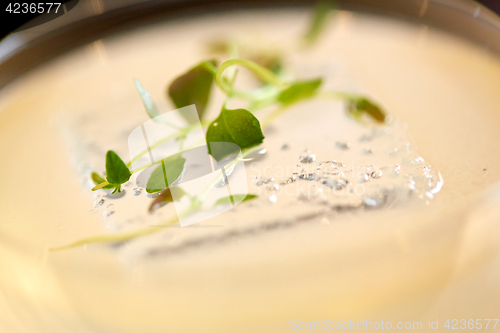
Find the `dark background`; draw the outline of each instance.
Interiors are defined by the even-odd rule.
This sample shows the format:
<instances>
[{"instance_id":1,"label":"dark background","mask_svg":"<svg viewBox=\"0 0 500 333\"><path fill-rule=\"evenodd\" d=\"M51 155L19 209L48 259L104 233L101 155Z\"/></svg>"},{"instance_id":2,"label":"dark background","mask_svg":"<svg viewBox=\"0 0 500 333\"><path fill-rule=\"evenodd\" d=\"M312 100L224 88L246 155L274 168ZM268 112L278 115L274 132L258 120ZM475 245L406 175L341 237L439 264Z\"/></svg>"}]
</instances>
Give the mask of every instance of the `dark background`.
<instances>
[{"instance_id":1,"label":"dark background","mask_svg":"<svg viewBox=\"0 0 500 333\"><path fill-rule=\"evenodd\" d=\"M500 15L500 0L480 0L476 1L479 2L483 4L491 9Z\"/></svg>"},{"instance_id":2,"label":"dark background","mask_svg":"<svg viewBox=\"0 0 500 333\"><path fill-rule=\"evenodd\" d=\"M8 34L14 31L27 22L33 20L30 25L25 27L26 28L43 23L43 21L47 21L56 17L65 14L61 11L57 14L53 13L40 16L36 14L10 14L5 11L8 4L16 2L21 3L30 3L47 2L44 0L7 0L5 1L1 1L0 8L0 40ZM475 0L478 2L488 7L500 15L500 0ZM63 3L67 3L68 9L69 11L78 1L76 0L47 0L48 2L55 1Z\"/></svg>"}]
</instances>

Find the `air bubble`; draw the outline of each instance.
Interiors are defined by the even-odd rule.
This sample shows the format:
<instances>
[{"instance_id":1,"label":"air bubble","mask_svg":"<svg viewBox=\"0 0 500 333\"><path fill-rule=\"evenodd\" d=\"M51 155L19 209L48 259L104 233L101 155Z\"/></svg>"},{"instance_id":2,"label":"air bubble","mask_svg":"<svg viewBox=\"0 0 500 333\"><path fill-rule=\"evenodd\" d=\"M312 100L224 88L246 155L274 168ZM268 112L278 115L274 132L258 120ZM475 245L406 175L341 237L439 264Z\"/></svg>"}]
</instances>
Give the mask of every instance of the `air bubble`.
<instances>
[{"instance_id":1,"label":"air bubble","mask_svg":"<svg viewBox=\"0 0 500 333\"><path fill-rule=\"evenodd\" d=\"M257 186L261 186L262 185L267 184L274 181L276 179L273 177L261 177L257 180L256 184Z\"/></svg>"},{"instance_id":2,"label":"air bubble","mask_svg":"<svg viewBox=\"0 0 500 333\"><path fill-rule=\"evenodd\" d=\"M306 150L300 155L299 159L300 163L311 163L315 161L316 159L316 155L312 153L308 150Z\"/></svg>"},{"instance_id":3,"label":"air bubble","mask_svg":"<svg viewBox=\"0 0 500 333\"><path fill-rule=\"evenodd\" d=\"M94 205L96 208L103 205L105 201L104 199L99 199L101 200L96 200L94 204Z\"/></svg>"},{"instance_id":4,"label":"air bubble","mask_svg":"<svg viewBox=\"0 0 500 333\"><path fill-rule=\"evenodd\" d=\"M276 184L271 184L266 186L266 190L271 191L276 191L280 189L280 185Z\"/></svg>"},{"instance_id":5,"label":"air bubble","mask_svg":"<svg viewBox=\"0 0 500 333\"><path fill-rule=\"evenodd\" d=\"M346 150L350 148L351 144L348 142L341 142L337 141L336 143L336 147L342 150Z\"/></svg>"},{"instance_id":6,"label":"air bubble","mask_svg":"<svg viewBox=\"0 0 500 333\"><path fill-rule=\"evenodd\" d=\"M294 176L289 176L291 177L286 177L286 178L281 180L279 183L281 185L287 185L292 183L296 181L296 177Z\"/></svg>"},{"instance_id":7,"label":"air bubble","mask_svg":"<svg viewBox=\"0 0 500 333\"><path fill-rule=\"evenodd\" d=\"M316 180L316 174L314 173L303 173L299 175L299 178L305 180L309 181Z\"/></svg>"}]
</instances>

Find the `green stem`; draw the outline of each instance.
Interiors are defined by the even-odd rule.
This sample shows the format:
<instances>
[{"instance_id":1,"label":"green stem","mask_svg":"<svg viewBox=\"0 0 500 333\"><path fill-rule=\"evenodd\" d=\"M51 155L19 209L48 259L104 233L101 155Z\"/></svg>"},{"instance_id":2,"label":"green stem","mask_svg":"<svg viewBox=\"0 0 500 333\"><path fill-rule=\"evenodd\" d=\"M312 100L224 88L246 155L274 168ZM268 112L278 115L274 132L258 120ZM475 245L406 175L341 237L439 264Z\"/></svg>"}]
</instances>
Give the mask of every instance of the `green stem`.
<instances>
[{"instance_id":1,"label":"green stem","mask_svg":"<svg viewBox=\"0 0 500 333\"><path fill-rule=\"evenodd\" d=\"M356 100L363 97L362 95L344 92L327 91L325 92L319 92L319 93L315 95L315 97L327 99L332 99L336 100L345 101Z\"/></svg>"},{"instance_id":2,"label":"green stem","mask_svg":"<svg viewBox=\"0 0 500 333\"><path fill-rule=\"evenodd\" d=\"M266 85L257 89L254 96L259 96L259 98L253 100L248 107L249 112L255 112L263 109L275 103L281 90L276 88L275 86L270 85Z\"/></svg>"},{"instance_id":3,"label":"green stem","mask_svg":"<svg viewBox=\"0 0 500 333\"><path fill-rule=\"evenodd\" d=\"M221 173L211 181L198 198L203 201L208 194L209 194L211 188L212 188L217 184L223 179L223 173ZM254 152L262 149L262 147L260 146L254 146L256 147L249 148L242 152L242 157L244 158L250 154ZM224 168L225 173L226 173L239 162L241 162L241 160L236 157L229 163Z\"/></svg>"},{"instance_id":4,"label":"green stem","mask_svg":"<svg viewBox=\"0 0 500 333\"><path fill-rule=\"evenodd\" d=\"M308 99L317 98L330 99L342 101L351 101L359 99L364 97L361 95L343 92L338 92L330 91L328 92L321 92L316 94ZM282 105L277 109L275 110L266 117L262 122L262 128L264 129L270 125L273 121L284 113L289 110L289 105Z\"/></svg>"},{"instance_id":5,"label":"green stem","mask_svg":"<svg viewBox=\"0 0 500 333\"><path fill-rule=\"evenodd\" d=\"M273 121L278 117L284 113L289 110L288 106L282 105L267 116L262 122L262 129L265 130L271 123Z\"/></svg>"},{"instance_id":6,"label":"green stem","mask_svg":"<svg viewBox=\"0 0 500 333\"><path fill-rule=\"evenodd\" d=\"M109 183L108 181L107 181L105 181L101 183L92 188L92 191L95 191L104 187L110 184Z\"/></svg>"},{"instance_id":7,"label":"green stem","mask_svg":"<svg viewBox=\"0 0 500 333\"><path fill-rule=\"evenodd\" d=\"M278 76L277 76L269 70L251 61L243 59L231 59L222 63L219 67L217 71L215 76L215 80L217 84L223 92L227 95L233 96L237 96L246 99L253 100L255 95L234 89L232 85L225 79L224 79L222 75L226 69L232 66L238 65L247 68L264 81L268 83L281 88L285 88L288 84L280 80Z\"/></svg>"},{"instance_id":8,"label":"green stem","mask_svg":"<svg viewBox=\"0 0 500 333\"><path fill-rule=\"evenodd\" d=\"M168 227L174 225L178 221L178 217L175 216L165 223L148 227L134 231L129 232L110 235L103 235L86 238L76 241L67 245L49 249L51 251L58 251L65 250L88 244L95 243L116 243L121 242L128 241L144 236L158 232Z\"/></svg>"},{"instance_id":9,"label":"green stem","mask_svg":"<svg viewBox=\"0 0 500 333\"><path fill-rule=\"evenodd\" d=\"M154 149L155 148L164 143L168 141L182 136L187 134L196 127L197 127L198 124L193 124L181 130L180 131L164 138L158 141L154 144L150 146L150 148L142 151L131 160L127 165L127 167L129 167L136 161L144 155L148 153L149 149ZM201 122L202 128L203 126L207 126L212 122L203 121Z\"/></svg>"},{"instance_id":10,"label":"green stem","mask_svg":"<svg viewBox=\"0 0 500 333\"><path fill-rule=\"evenodd\" d=\"M163 160L157 160L159 161L152 162L137 168L130 171L132 175L133 174L143 170L150 167L151 166L162 163Z\"/></svg>"}]
</instances>

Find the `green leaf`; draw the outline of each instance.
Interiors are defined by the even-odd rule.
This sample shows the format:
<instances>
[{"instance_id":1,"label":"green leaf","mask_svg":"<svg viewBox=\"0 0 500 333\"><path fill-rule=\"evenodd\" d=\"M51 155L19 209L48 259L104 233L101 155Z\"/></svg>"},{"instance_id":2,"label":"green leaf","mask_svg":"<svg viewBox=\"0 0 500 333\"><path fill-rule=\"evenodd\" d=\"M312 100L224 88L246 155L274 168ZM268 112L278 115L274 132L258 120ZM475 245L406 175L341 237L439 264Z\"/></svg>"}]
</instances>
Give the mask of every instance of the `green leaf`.
<instances>
[{"instance_id":1,"label":"green leaf","mask_svg":"<svg viewBox=\"0 0 500 333\"><path fill-rule=\"evenodd\" d=\"M150 93L144 89L142 85L139 80L134 78L134 82L141 98L144 106L149 117L153 119L160 115L160 114L154 102L151 97Z\"/></svg>"},{"instance_id":2,"label":"green leaf","mask_svg":"<svg viewBox=\"0 0 500 333\"><path fill-rule=\"evenodd\" d=\"M109 150L106 155L106 177L108 182L115 187L114 194L116 191L121 192L121 187L120 185L126 182L130 179L131 173L126 165L120 157L113 151Z\"/></svg>"},{"instance_id":3,"label":"green leaf","mask_svg":"<svg viewBox=\"0 0 500 333\"><path fill-rule=\"evenodd\" d=\"M158 192L164 190L176 180L178 179L184 169L184 165L186 160L178 154L177 154L162 160L160 165L153 171L147 183L146 190L149 193L153 193Z\"/></svg>"},{"instance_id":4,"label":"green leaf","mask_svg":"<svg viewBox=\"0 0 500 333\"><path fill-rule=\"evenodd\" d=\"M169 97L177 108L181 108L195 103L200 121L203 119L203 115L207 105L212 85L214 81L214 77L216 69L216 63L213 59L209 61L205 61L192 68L187 72L175 79L170 85L168 92ZM196 119L186 119L190 124L196 121Z\"/></svg>"},{"instance_id":5,"label":"green leaf","mask_svg":"<svg viewBox=\"0 0 500 333\"><path fill-rule=\"evenodd\" d=\"M98 174L99 173L93 172L92 171L91 178L92 180L96 186L102 183L103 183L107 181ZM110 184L103 187L101 188L104 189L109 189L114 188L114 186Z\"/></svg>"},{"instance_id":6,"label":"green leaf","mask_svg":"<svg viewBox=\"0 0 500 333\"><path fill-rule=\"evenodd\" d=\"M250 112L244 109L229 110L224 108L216 120L211 123L207 131L206 137L209 153L218 161L230 154L235 152L234 149L229 149L222 147L212 149L210 143L221 142L227 142L236 144L242 150L262 143L264 138L258 119Z\"/></svg>"},{"instance_id":7,"label":"green leaf","mask_svg":"<svg viewBox=\"0 0 500 333\"><path fill-rule=\"evenodd\" d=\"M305 99L313 97L322 83L322 78L313 80L296 82L281 92L278 97L278 101L284 104L291 104L303 99Z\"/></svg>"},{"instance_id":8,"label":"green leaf","mask_svg":"<svg viewBox=\"0 0 500 333\"><path fill-rule=\"evenodd\" d=\"M352 101L351 102L348 107L348 112L355 117L358 118L364 113L368 114L372 118L378 122L384 122L386 117L386 113L377 105L365 98L360 98Z\"/></svg>"},{"instance_id":9,"label":"green leaf","mask_svg":"<svg viewBox=\"0 0 500 333\"><path fill-rule=\"evenodd\" d=\"M153 121L157 123L166 125L178 130L179 128L178 126L168 122L162 117L159 118L160 114L154 102L151 97L150 93L146 91L138 79L134 79L134 82L139 93L146 111L149 116Z\"/></svg>"},{"instance_id":10,"label":"green leaf","mask_svg":"<svg viewBox=\"0 0 500 333\"><path fill-rule=\"evenodd\" d=\"M158 206L174 201L174 195L176 199L180 199L182 197L186 194L180 187L174 186L172 187L168 187L164 190L160 192L159 196L154 199L149 208L149 212L153 212Z\"/></svg>"},{"instance_id":11,"label":"green leaf","mask_svg":"<svg viewBox=\"0 0 500 333\"><path fill-rule=\"evenodd\" d=\"M250 194L244 195L246 194L236 194L232 196L233 200L233 202L238 201L238 202L242 202L256 198L257 198L257 195ZM225 197L218 200L216 202L214 205L215 206L227 204L231 204L232 203L231 198L230 196L226 197Z\"/></svg>"},{"instance_id":12,"label":"green leaf","mask_svg":"<svg viewBox=\"0 0 500 333\"><path fill-rule=\"evenodd\" d=\"M310 45L314 43L318 38L324 29L330 15L332 11L335 7L332 1L328 1L324 0L322 1L318 1L314 9L313 15L311 20L307 31L304 37L305 42Z\"/></svg>"}]
</instances>

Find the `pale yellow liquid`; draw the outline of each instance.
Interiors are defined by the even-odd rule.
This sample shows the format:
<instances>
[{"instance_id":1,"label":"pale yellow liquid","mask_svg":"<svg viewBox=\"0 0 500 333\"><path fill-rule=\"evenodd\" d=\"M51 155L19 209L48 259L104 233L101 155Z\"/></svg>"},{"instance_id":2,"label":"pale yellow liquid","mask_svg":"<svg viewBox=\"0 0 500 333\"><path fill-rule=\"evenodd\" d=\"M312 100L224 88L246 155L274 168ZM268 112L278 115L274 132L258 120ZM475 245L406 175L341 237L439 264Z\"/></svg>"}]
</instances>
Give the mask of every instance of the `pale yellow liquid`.
<instances>
[{"instance_id":1,"label":"pale yellow liquid","mask_svg":"<svg viewBox=\"0 0 500 333\"><path fill-rule=\"evenodd\" d=\"M323 227L308 225L233 242L206 250L202 249L166 259L145 260L119 255L107 247L91 246L53 254L46 249L84 237L108 233L101 215L91 214L93 195L84 185L71 159L77 152L70 152L60 133L59 121L66 113L109 112L142 121L147 120L130 78L138 76L156 98L160 109L172 109L163 96L167 82L206 56L203 43L214 35L236 35L270 39L271 43L290 51L306 24L308 12L278 12L234 13L174 22L137 30L89 44L30 73L3 90L0 102L0 146L2 185L0 189L0 296L0 318L15 331L48 329L52 332L191 332L278 332L288 330L290 318L302 321L372 318L396 321L421 320L426 328L428 317L494 317L494 304L474 297L485 294L498 301L498 291L488 292L488 278L467 284L485 286L472 293L470 305L455 301L453 275L459 280L472 269L476 270L494 250L488 216L473 210L481 193L499 180L500 102L500 61L487 51L429 28L340 12L316 48L287 58L299 76L332 75L331 88L364 93L378 100L398 120L406 123L420 154L442 173L446 185L427 208L413 211L403 209L342 217ZM292 124L309 109L302 105L282 118L280 124ZM114 124L107 124L96 135L120 142ZM211 113L215 116L222 97L217 93ZM334 71L324 70L323 63L334 65ZM442 294L445 288L452 288L449 295ZM150 202L143 196L140 206ZM125 149L113 146L102 149ZM331 104L339 112L341 106Z\"/></svg>"}]
</instances>

